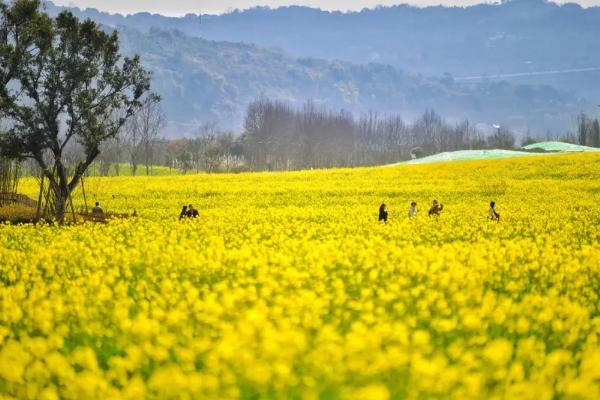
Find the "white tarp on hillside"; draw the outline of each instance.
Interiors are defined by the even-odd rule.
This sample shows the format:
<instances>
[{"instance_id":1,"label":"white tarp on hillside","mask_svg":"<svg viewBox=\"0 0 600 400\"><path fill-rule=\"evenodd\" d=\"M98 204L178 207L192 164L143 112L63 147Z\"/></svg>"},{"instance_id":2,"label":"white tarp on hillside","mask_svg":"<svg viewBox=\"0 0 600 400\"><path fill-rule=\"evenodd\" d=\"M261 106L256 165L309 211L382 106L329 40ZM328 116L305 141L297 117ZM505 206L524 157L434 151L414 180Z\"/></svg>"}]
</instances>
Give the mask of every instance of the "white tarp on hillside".
<instances>
[{"instance_id":1,"label":"white tarp on hillside","mask_svg":"<svg viewBox=\"0 0 600 400\"><path fill-rule=\"evenodd\" d=\"M404 162L401 164L420 164L440 162L471 160L496 159L537 155L536 153L530 153L521 151L505 150L496 149L492 150L465 150L450 152L445 152L417 159Z\"/></svg>"},{"instance_id":2,"label":"white tarp on hillside","mask_svg":"<svg viewBox=\"0 0 600 400\"><path fill-rule=\"evenodd\" d=\"M555 141L546 141L548 142L543 142L531 144L523 147L523 149L529 150L540 149L547 151L556 152L591 152L600 151L600 149L592 147L573 144Z\"/></svg>"}]
</instances>

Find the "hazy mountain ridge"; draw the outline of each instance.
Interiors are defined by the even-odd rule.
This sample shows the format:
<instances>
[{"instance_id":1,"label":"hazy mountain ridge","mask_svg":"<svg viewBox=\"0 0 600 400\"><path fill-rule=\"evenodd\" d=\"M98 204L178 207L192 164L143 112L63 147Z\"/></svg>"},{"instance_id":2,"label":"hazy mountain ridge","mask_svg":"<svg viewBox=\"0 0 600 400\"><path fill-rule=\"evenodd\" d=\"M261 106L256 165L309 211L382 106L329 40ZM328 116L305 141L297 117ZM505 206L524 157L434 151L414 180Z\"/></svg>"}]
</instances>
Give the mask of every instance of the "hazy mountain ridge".
<instances>
[{"instance_id":1,"label":"hazy mountain ridge","mask_svg":"<svg viewBox=\"0 0 600 400\"><path fill-rule=\"evenodd\" d=\"M420 8L404 5L344 13L322 11L306 7L294 6L272 9L260 7L221 15L189 15L179 18L143 13L126 16L104 13L89 9L77 12L111 26L122 25L144 31L154 27L180 30L186 34L212 40L253 43L258 45L279 47L292 55L331 59L339 59L358 64L374 61L427 75L441 75L447 71L455 76L489 73L521 72L524 68L547 69L562 69L600 66L600 53L591 51L600 35L600 7L583 8L575 4L558 5L541 0L515 0L499 5L480 5L463 8L434 7ZM57 9L49 4L49 12Z\"/></svg>"},{"instance_id":2,"label":"hazy mountain ridge","mask_svg":"<svg viewBox=\"0 0 600 400\"><path fill-rule=\"evenodd\" d=\"M185 32L199 20L199 16L188 16L181 19L145 14L126 17L89 10L82 11L75 9L75 13L82 17L89 17L103 24L119 27L124 52L131 54L140 53L146 65L154 71L154 88L164 98L164 105L171 123L171 133L190 133L201 121L214 120L223 128L241 129L244 111L248 102L260 96L287 100L296 105L310 98L333 109L343 108L356 114L372 110L384 113L399 113L410 119L428 108L434 108L453 121L467 117L477 122L502 123L524 131L529 129L542 134L549 130L559 132L571 126L576 114L590 105L574 93L562 92L545 85L514 85L501 82L486 82L467 85L455 83L451 77L439 78L427 78L374 62L357 65L342 61L293 56L282 50L247 44L207 40L169 29L175 26ZM316 19L334 16L342 20L348 15L339 13L328 13L300 7L291 7L277 10L257 9L210 18L229 18L243 20L250 14L291 13L297 12L313 14ZM281 26L282 22L275 18L269 25L284 36L287 31ZM357 17L388 10L384 8L368 12L348 14ZM425 11L402 6L394 8L420 13ZM50 14L56 13L61 9L48 4L47 9ZM248 30L247 40L252 36Z\"/></svg>"},{"instance_id":3,"label":"hazy mountain ridge","mask_svg":"<svg viewBox=\"0 0 600 400\"><path fill-rule=\"evenodd\" d=\"M154 29L147 33L121 28L122 45L125 52L141 54L146 65L154 71L154 87L162 97L170 119L191 129L201 121L212 120L227 128L240 129L245 108L250 101L261 96L286 100L293 104L298 105L310 98L333 109L343 108L356 114L372 110L384 113L399 113L411 119L428 108L433 108L455 120L468 117L477 121L502 122L518 128L548 129L559 124L572 113L576 114L581 105L576 98L546 86L511 85L504 83L485 83L474 85L458 85L449 80L419 77L381 64L354 65L344 62L292 57L279 51L245 44L209 41L189 37L179 32Z\"/></svg>"}]
</instances>

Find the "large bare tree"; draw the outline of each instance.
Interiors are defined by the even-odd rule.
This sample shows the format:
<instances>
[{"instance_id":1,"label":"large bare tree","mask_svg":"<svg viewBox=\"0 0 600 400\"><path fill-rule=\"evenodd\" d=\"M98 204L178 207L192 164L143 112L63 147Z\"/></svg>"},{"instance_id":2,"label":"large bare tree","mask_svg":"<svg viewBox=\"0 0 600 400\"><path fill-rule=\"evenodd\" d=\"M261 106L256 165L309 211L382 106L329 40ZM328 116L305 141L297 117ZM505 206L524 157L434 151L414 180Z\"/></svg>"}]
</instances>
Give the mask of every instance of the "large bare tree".
<instances>
[{"instance_id":1,"label":"large bare tree","mask_svg":"<svg viewBox=\"0 0 600 400\"><path fill-rule=\"evenodd\" d=\"M146 170L146 175L150 175L150 171L153 163L154 155L154 144L160 132L164 127L166 123L166 118L159 101L159 97L153 97L144 102L142 106L139 110L126 124L125 135L133 175L135 175L139 164L143 163Z\"/></svg>"}]
</instances>

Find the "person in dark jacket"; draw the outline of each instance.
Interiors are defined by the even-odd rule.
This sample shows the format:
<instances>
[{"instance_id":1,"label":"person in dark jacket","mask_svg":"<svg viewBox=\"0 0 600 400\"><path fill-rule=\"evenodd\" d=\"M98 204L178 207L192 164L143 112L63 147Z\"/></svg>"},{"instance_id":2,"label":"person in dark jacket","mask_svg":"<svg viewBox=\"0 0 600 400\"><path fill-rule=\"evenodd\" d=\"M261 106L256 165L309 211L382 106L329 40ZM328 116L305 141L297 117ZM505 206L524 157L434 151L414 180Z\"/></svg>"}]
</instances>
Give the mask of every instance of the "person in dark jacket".
<instances>
[{"instance_id":1,"label":"person in dark jacket","mask_svg":"<svg viewBox=\"0 0 600 400\"><path fill-rule=\"evenodd\" d=\"M187 206L184 205L179 215L179 220L181 220L187 217Z\"/></svg>"},{"instance_id":2,"label":"person in dark jacket","mask_svg":"<svg viewBox=\"0 0 600 400\"><path fill-rule=\"evenodd\" d=\"M388 213L386 204L381 204L381 205L379 208L379 222L384 221L384 223L387 223L388 217Z\"/></svg>"},{"instance_id":3,"label":"person in dark jacket","mask_svg":"<svg viewBox=\"0 0 600 400\"><path fill-rule=\"evenodd\" d=\"M192 204L189 204L188 207L187 213L187 217L192 218L196 218L200 215L199 214L198 210L195 209Z\"/></svg>"},{"instance_id":4,"label":"person in dark jacket","mask_svg":"<svg viewBox=\"0 0 600 400\"><path fill-rule=\"evenodd\" d=\"M438 201L437 200L433 200L433 202L432 206L429 211L428 214L430 217L433 216L438 217L443 209L443 205L438 203Z\"/></svg>"}]
</instances>

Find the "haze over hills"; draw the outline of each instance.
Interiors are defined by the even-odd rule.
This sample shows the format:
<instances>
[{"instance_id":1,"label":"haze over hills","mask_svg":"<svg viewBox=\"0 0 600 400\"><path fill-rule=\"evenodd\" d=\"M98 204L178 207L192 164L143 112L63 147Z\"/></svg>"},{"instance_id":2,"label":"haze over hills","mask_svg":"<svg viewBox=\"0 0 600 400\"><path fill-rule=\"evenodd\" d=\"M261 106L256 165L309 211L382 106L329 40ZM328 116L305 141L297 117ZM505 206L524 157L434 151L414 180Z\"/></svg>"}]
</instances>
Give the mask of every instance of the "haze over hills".
<instances>
[{"instance_id":1,"label":"haze over hills","mask_svg":"<svg viewBox=\"0 0 600 400\"><path fill-rule=\"evenodd\" d=\"M201 120L215 120L224 128L240 129L244 110L248 102L259 96L283 99L298 104L312 98L332 109L343 108L358 114L369 110L400 113L410 119L431 106L448 118L458 120L467 117L477 122L506 124L520 131L561 132L571 127L578 111L591 111L600 86L600 53L595 51L600 33L600 8L584 9L575 5L559 6L539 0L518 0L497 6L483 5L465 8L434 7L421 9L407 6L387 7L350 13L328 12L302 7L289 7L277 9L258 8L216 16L189 16L177 18L142 13L129 16L113 15L93 10L73 10L78 16L91 18L107 26L119 28L126 53L137 52L155 73L154 85L162 97L172 125L188 131ZM530 72L561 71L583 68L587 71L464 81L454 78ZM52 14L61 9L49 3L46 10Z\"/></svg>"},{"instance_id":2,"label":"haze over hills","mask_svg":"<svg viewBox=\"0 0 600 400\"><path fill-rule=\"evenodd\" d=\"M575 4L559 5L541 0L514 0L498 5L485 4L463 8L432 7L420 8L404 5L364 10L360 12L330 12L296 6L275 9L257 8L220 15L189 15L182 18L167 17L142 13L126 16L103 13L89 9L85 11L85 15L110 26L123 25L145 31L153 27L177 29L189 35L214 40L254 43L259 45L279 47L293 55L342 60L360 64L373 61L392 65L409 71L431 75L439 75L448 72L455 76L517 72L525 70L552 70L591 67L600 67L600 52L594 51L600 31L600 7L583 8Z\"/></svg>"},{"instance_id":3,"label":"haze over hills","mask_svg":"<svg viewBox=\"0 0 600 400\"><path fill-rule=\"evenodd\" d=\"M291 57L279 51L261 48L251 45L209 41L188 37L177 31L152 30L146 33L122 28L121 35L125 52L142 54L145 62L154 72L155 89L163 96L166 109L171 119L183 124L204 120L214 120L226 128L240 129L243 115L248 103L259 96L285 100L297 106L310 98L330 108L337 109L343 108L357 114L373 110L385 113L400 113L409 118L415 117L427 108L433 108L445 115L460 119L468 117L480 121L494 122L498 115L504 115L503 123L520 127L535 126L536 121L543 121L549 129L571 113L577 114L580 105L574 97L559 92L547 86L518 86L501 83L482 83L475 85L458 85L450 81L411 75L391 67L377 64L355 65L343 62Z\"/></svg>"}]
</instances>

